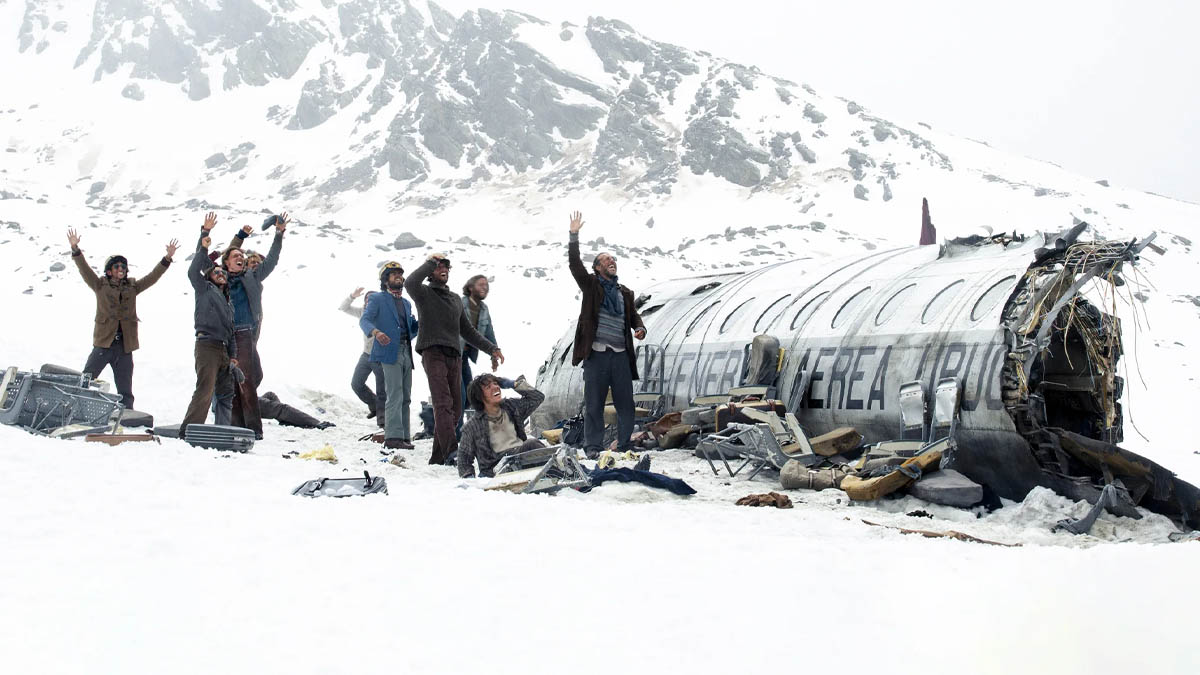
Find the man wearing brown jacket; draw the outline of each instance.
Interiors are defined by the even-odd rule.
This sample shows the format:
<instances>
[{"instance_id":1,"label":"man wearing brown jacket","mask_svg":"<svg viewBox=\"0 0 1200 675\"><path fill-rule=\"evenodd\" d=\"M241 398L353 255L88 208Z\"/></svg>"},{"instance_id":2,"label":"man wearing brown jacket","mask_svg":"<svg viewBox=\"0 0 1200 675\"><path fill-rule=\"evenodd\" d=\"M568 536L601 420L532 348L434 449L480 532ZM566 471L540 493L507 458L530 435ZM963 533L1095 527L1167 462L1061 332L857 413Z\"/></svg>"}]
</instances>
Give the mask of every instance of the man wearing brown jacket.
<instances>
[{"instance_id":1,"label":"man wearing brown jacket","mask_svg":"<svg viewBox=\"0 0 1200 675\"><path fill-rule=\"evenodd\" d=\"M96 295L96 307L92 349L83 370L92 377L97 377L106 366L111 367L116 387L126 409L132 409L134 405L132 386L133 363L132 352L138 349L138 318L136 310L136 299L138 295L156 283L171 263L179 242L173 239L166 247L166 254L146 277L138 279L128 277L128 263L125 257L118 255L111 256L106 260L103 277L98 276L87 263L79 247L80 237L74 229L68 229L68 237L73 259L83 279Z\"/></svg>"},{"instance_id":2,"label":"man wearing brown jacket","mask_svg":"<svg viewBox=\"0 0 1200 675\"><path fill-rule=\"evenodd\" d=\"M585 453L590 457L597 456L603 447L605 401L610 387L618 421L617 445L619 450L628 450L633 429L634 407L632 381L638 379L633 338L645 339L645 328L634 307L634 295L630 289L618 283L616 259L610 253L600 253L593 260L591 274L584 266L580 258L578 234L583 225L581 212L571 214L568 253L570 271L581 291L581 306L573 349L572 365L583 364L585 409L584 414Z\"/></svg>"}]
</instances>

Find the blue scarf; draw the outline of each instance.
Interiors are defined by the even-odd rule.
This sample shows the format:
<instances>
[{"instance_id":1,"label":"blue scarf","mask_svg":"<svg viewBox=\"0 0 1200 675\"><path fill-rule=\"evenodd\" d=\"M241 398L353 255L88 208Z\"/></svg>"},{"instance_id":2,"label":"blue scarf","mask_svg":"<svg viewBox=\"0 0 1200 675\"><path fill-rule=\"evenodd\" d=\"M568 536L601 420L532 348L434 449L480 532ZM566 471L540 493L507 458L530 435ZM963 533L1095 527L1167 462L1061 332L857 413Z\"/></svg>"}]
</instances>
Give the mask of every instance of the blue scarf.
<instances>
[{"instance_id":1,"label":"blue scarf","mask_svg":"<svg viewBox=\"0 0 1200 675\"><path fill-rule=\"evenodd\" d=\"M610 281L597 273L597 277L604 291L604 296L602 306L605 310L614 315L620 317L624 317L624 305L622 296L620 292L617 277L614 276Z\"/></svg>"}]
</instances>

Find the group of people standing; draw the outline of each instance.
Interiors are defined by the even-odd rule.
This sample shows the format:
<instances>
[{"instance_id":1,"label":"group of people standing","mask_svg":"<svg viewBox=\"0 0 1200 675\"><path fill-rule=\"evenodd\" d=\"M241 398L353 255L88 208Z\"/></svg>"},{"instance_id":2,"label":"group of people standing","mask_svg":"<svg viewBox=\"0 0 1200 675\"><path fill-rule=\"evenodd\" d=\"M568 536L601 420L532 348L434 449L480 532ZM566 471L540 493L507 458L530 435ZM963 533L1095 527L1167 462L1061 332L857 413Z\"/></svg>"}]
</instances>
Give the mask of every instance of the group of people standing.
<instances>
[{"instance_id":1,"label":"group of people standing","mask_svg":"<svg viewBox=\"0 0 1200 675\"><path fill-rule=\"evenodd\" d=\"M383 431L381 441L390 450L413 449L410 419L412 371L418 354L428 383L434 418L432 464L456 464L461 476L473 475L475 462L486 476L504 454L529 448L534 442L525 437L524 422L545 397L521 377L514 381L486 373L472 379L471 365L486 353L493 372L504 362L487 304L490 284L482 274L470 277L458 295L448 287L451 262L445 255L432 254L407 277L400 262L388 262L379 269L379 292L368 292L360 309L352 304L364 291L358 287L339 307L359 320L365 343L350 383ZM241 248L254 229L244 226L223 252L209 254L216 213L207 213L187 276L195 294L195 390L181 426L204 423L211 407L217 423L249 428L261 439L263 418L257 389L264 378L256 346L261 332L263 283L277 265L289 219L287 214L269 216L262 227L276 232L266 257ZM592 457L603 448L605 402L610 388L617 415L617 446L629 450L634 410L632 381L638 378L633 340L645 338L645 329L635 307L633 291L617 282L617 261L609 252L596 255L589 272L580 259L578 234L584 222L577 211L570 218L568 268L583 294L571 363L584 368L585 451ZM117 388L127 408L132 408L132 352L138 348L136 296L157 282L171 264L179 243L173 239L155 269L141 280L128 278L128 263L121 255L106 259L103 279L90 269L79 248L79 235L73 229L67 234L79 272L97 296L93 347L84 370L95 378L106 365L112 368ZM503 399L503 388L515 389L520 398ZM464 425L463 412L467 403L476 411ZM365 383L373 373L376 387L374 393Z\"/></svg>"}]
</instances>

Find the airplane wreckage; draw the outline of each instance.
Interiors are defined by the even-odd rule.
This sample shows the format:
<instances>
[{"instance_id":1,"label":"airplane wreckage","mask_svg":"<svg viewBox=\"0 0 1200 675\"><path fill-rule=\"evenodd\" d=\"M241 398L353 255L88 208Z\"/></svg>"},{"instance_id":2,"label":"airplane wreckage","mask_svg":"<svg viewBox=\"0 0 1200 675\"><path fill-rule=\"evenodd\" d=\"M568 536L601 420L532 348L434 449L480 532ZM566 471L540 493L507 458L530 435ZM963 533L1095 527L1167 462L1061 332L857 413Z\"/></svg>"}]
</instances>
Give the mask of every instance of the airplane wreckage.
<instances>
[{"instance_id":1,"label":"airplane wreckage","mask_svg":"<svg viewBox=\"0 0 1200 675\"><path fill-rule=\"evenodd\" d=\"M647 329L647 339L637 347L638 392L660 394L660 412L685 410L701 397L744 385L766 385L809 434L853 426L869 443L900 438L928 439L934 423L925 396L952 382L955 424L941 462L998 496L1019 501L1036 485L1138 519L1137 505L1195 528L1200 520L1200 491L1158 464L1116 445L1123 440L1122 379L1116 372L1122 348L1120 320L1083 297L1085 287L1096 281L1108 306L1124 283L1122 267L1135 262L1154 237L1126 242L1080 241L1086 222L1057 235L971 237L832 260L801 258L756 269L666 281L644 289L635 303ZM537 387L548 396L532 421L541 430L581 409L584 373L570 363L574 322L539 371Z\"/></svg>"}]
</instances>

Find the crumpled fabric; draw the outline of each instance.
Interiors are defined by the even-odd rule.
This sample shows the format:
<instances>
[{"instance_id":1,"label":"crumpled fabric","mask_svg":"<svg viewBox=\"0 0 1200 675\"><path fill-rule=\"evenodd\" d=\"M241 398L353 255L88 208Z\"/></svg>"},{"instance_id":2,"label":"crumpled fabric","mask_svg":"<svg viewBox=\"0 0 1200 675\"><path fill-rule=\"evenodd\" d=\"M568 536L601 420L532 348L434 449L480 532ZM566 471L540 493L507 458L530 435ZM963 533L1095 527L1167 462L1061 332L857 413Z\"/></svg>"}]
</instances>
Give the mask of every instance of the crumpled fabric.
<instances>
[{"instance_id":1,"label":"crumpled fabric","mask_svg":"<svg viewBox=\"0 0 1200 675\"><path fill-rule=\"evenodd\" d=\"M302 459L310 459L330 462L331 463L337 463L337 458L331 445L327 444L322 448L304 453L299 456Z\"/></svg>"},{"instance_id":2,"label":"crumpled fabric","mask_svg":"<svg viewBox=\"0 0 1200 675\"><path fill-rule=\"evenodd\" d=\"M757 507L764 506L772 506L776 508L785 509L793 508L793 504L790 498L786 495L772 491L767 493L753 494L741 498L736 501L736 505L753 506Z\"/></svg>"}]
</instances>

